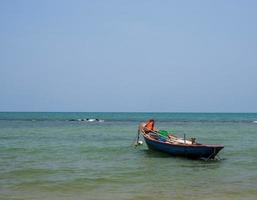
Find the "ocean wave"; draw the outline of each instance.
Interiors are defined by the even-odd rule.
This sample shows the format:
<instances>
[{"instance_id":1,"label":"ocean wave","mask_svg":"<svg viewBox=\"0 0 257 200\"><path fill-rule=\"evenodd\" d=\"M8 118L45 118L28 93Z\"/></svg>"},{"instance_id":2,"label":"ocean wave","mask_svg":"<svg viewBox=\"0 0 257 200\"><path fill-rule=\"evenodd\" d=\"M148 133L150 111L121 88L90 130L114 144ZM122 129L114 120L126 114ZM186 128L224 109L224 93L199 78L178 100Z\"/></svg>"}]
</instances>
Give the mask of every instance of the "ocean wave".
<instances>
[{"instance_id":1,"label":"ocean wave","mask_svg":"<svg viewBox=\"0 0 257 200\"><path fill-rule=\"evenodd\" d=\"M87 122L104 122L104 120L103 119L93 118L87 118L85 119L70 119L67 121L72 121Z\"/></svg>"},{"instance_id":2,"label":"ocean wave","mask_svg":"<svg viewBox=\"0 0 257 200\"><path fill-rule=\"evenodd\" d=\"M50 121L55 122L103 122L106 120L100 119L89 118L85 119L20 119L15 118L13 119L0 119L0 121L16 121L33 122L52 122Z\"/></svg>"},{"instance_id":3,"label":"ocean wave","mask_svg":"<svg viewBox=\"0 0 257 200\"><path fill-rule=\"evenodd\" d=\"M0 119L0 121L21 122L60 122L79 123L101 123L105 122L112 123L139 123L144 121L145 120L133 119L128 120L122 119L110 119L112 120L104 119ZM198 119L192 120L194 119L186 120L187 119L183 120L176 119L172 120L156 120L156 122L161 123L256 123L257 125L257 121L247 120L209 120L211 119L203 120L196 120Z\"/></svg>"}]
</instances>

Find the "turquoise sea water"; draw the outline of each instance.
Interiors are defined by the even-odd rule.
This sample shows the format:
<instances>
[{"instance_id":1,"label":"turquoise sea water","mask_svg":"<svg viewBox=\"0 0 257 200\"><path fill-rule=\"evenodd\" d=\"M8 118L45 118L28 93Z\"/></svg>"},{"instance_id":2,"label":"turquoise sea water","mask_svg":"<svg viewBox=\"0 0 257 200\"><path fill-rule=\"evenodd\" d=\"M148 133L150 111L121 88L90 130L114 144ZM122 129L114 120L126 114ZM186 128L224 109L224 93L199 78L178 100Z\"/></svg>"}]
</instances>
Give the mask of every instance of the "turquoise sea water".
<instances>
[{"instance_id":1,"label":"turquoise sea water","mask_svg":"<svg viewBox=\"0 0 257 200\"><path fill-rule=\"evenodd\" d=\"M99 200L124 199L128 200L179 199L257 199L257 125L257 114L251 113L169 113L0 113L0 199L52 199L74 199ZM166 154L151 151L144 145L135 149L132 144L136 136L138 123L150 118L154 118L158 128L169 130L182 137L184 133L189 137L196 137L198 142L212 144L222 144L226 146L219 154L222 159L218 161L203 161L172 157ZM69 120L96 118L105 120L102 122L69 121Z\"/></svg>"}]
</instances>

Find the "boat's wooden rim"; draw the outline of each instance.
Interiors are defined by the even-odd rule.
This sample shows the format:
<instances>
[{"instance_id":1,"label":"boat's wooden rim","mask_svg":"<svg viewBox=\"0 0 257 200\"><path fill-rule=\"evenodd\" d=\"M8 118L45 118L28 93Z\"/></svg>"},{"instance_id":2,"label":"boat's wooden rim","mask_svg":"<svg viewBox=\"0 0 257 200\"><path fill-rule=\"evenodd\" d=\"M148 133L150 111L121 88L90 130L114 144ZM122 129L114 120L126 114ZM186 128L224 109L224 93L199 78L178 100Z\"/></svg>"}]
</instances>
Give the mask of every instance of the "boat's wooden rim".
<instances>
[{"instance_id":1,"label":"boat's wooden rim","mask_svg":"<svg viewBox=\"0 0 257 200\"><path fill-rule=\"evenodd\" d=\"M186 147L192 147L196 148L203 147L221 148L225 148L224 147L223 145L217 145L213 144L215 145L211 144L213 145L203 144L198 143L194 144L187 144L173 143L170 141L169 143L168 141L166 142L160 141L155 139L151 137L147 134L145 134L147 133L143 134L143 137L149 140L159 143L169 145L175 146Z\"/></svg>"}]
</instances>

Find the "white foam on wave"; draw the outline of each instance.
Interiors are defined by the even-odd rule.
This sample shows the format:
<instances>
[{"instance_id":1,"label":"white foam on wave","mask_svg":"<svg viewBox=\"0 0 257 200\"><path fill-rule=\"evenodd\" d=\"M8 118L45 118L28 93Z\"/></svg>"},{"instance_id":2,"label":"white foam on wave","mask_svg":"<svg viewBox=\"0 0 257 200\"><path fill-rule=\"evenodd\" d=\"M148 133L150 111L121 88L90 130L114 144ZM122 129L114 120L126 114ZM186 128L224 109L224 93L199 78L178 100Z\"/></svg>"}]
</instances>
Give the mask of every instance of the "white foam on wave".
<instances>
[{"instance_id":1,"label":"white foam on wave","mask_svg":"<svg viewBox=\"0 0 257 200\"><path fill-rule=\"evenodd\" d=\"M86 122L104 122L104 120L95 118L89 118L85 119L71 119L67 121L73 121Z\"/></svg>"},{"instance_id":2,"label":"white foam on wave","mask_svg":"<svg viewBox=\"0 0 257 200\"><path fill-rule=\"evenodd\" d=\"M86 121L91 122L93 122L97 120L95 119L86 119Z\"/></svg>"},{"instance_id":3,"label":"white foam on wave","mask_svg":"<svg viewBox=\"0 0 257 200\"><path fill-rule=\"evenodd\" d=\"M257 121L253 121L252 123L257 123Z\"/></svg>"}]
</instances>

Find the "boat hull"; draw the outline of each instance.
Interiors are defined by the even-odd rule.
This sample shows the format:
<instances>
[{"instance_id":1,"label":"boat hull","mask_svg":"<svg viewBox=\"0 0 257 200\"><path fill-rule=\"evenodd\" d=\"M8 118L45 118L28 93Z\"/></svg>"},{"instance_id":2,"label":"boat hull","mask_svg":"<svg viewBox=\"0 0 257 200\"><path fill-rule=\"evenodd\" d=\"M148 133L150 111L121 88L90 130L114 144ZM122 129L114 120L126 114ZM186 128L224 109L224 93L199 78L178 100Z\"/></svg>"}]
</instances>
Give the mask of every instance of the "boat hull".
<instances>
[{"instance_id":1,"label":"boat hull","mask_svg":"<svg viewBox=\"0 0 257 200\"><path fill-rule=\"evenodd\" d=\"M195 159L214 159L220 150L224 148L224 146L220 145L212 145L194 144L190 145L186 144L176 144L157 140L144 135L144 138L147 145L149 149L151 149L163 152L168 153L174 156L181 156L190 158Z\"/></svg>"}]
</instances>

